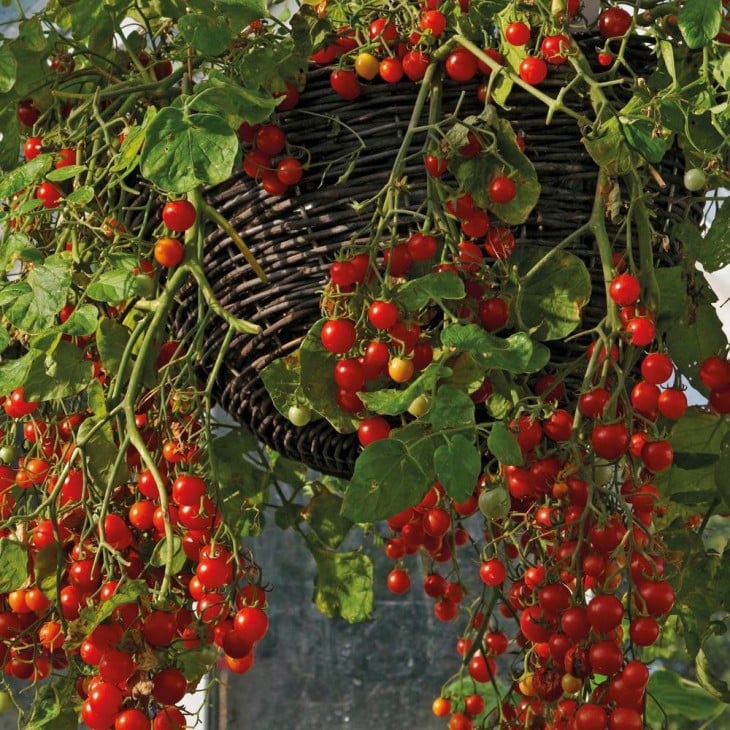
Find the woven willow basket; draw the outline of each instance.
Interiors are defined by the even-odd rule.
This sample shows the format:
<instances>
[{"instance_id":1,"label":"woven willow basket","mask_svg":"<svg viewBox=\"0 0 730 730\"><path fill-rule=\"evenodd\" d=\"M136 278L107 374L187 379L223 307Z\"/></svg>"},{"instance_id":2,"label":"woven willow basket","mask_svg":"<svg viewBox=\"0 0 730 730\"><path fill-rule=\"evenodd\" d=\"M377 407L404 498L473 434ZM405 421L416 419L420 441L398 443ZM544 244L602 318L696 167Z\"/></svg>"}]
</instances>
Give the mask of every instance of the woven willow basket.
<instances>
[{"instance_id":1,"label":"woven willow basket","mask_svg":"<svg viewBox=\"0 0 730 730\"><path fill-rule=\"evenodd\" d=\"M218 230L207 239L205 265L219 302L229 311L262 327L261 335L235 337L218 379L215 395L224 409L256 434L263 443L326 474L349 478L360 447L354 434L340 435L323 419L298 429L276 411L258 374L273 360L294 352L320 313L320 294L327 279L329 266L342 246L367 242L356 235L370 213L359 219L349 203L369 199L386 183L419 88L410 82L391 85L374 82L353 102L342 101L329 87L329 68L311 71L298 107L279 119L290 144L306 146L315 163L340 158L339 162L309 172L295 192L272 198L241 172L223 185L208 191L208 200L234 225L270 278L266 285L257 279L230 239ZM550 126L545 126L545 106L517 88L510 94L511 111L499 114L509 119L518 133L524 134L526 153L535 166L543 192L527 223L513 230L518 241L550 248L586 222L591 214L598 168L584 150L575 121L557 115ZM658 230L668 230L672 221L684 217L683 205L673 199L681 178L679 154L669 153L660 169L667 187L655 190L661 217L653 223ZM591 237L573 244L570 250L582 258L594 279L594 296L582 312L585 325L599 322L605 305L600 262ZM406 168L410 189L407 204L413 210L424 200L426 183L420 152L426 137L415 137L411 165ZM443 92L445 113L458 105L460 118L482 111L473 89L446 83ZM181 333L190 327L197 312L192 290L177 309L176 324ZM225 330L220 322L207 333L206 346L209 367L220 349ZM553 343L553 361L565 361L584 349L585 343ZM560 74L551 75L540 88L554 97L564 83ZM361 140L366 146L345 179L340 180ZM651 66L651 51L640 46L638 66ZM595 40L586 39L588 57L595 57Z\"/></svg>"}]
</instances>

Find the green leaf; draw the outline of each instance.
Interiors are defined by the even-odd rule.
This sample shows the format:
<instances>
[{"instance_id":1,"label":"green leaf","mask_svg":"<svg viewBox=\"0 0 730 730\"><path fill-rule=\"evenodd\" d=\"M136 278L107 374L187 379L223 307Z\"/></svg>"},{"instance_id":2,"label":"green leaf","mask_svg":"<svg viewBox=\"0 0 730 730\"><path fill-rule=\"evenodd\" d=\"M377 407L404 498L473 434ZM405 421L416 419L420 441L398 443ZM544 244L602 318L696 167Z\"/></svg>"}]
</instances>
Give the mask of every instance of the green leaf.
<instances>
[{"instance_id":1,"label":"green leaf","mask_svg":"<svg viewBox=\"0 0 730 730\"><path fill-rule=\"evenodd\" d=\"M404 443L393 437L371 443L360 455L356 462L353 477L346 491L342 511L342 515L355 522L374 522L391 516L418 503L431 486L432 480L426 476L417 460L413 457Z\"/></svg>"},{"instance_id":2,"label":"green leaf","mask_svg":"<svg viewBox=\"0 0 730 730\"><path fill-rule=\"evenodd\" d=\"M344 412L339 406L336 399L336 393L337 387L333 377L328 376L333 372L337 360L336 356L326 350L319 339L324 320L319 320L310 330L300 346L301 378L302 391L312 408L327 420L339 433L349 433L355 431L357 422L351 415ZM327 377L322 376L327 373Z\"/></svg>"},{"instance_id":3,"label":"green leaf","mask_svg":"<svg viewBox=\"0 0 730 730\"><path fill-rule=\"evenodd\" d=\"M41 548L34 556L33 563L33 570L36 584L50 601L55 601L57 597L58 583L58 567L63 558L61 552L60 546L55 542Z\"/></svg>"},{"instance_id":4,"label":"green leaf","mask_svg":"<svg viewBox=\"0 0 730 730\"><path fill-rule=\"evenodd\" d=\"M272 476L268 463L260 458L256 443L248 432L240 427L212 439L210 447L210 453L214 476L219 489L218 499L224 501L237 500L238 510L244 500L259 500L268 488Z\"/></svg>"},{"instance_id":5,"label":"green leaf","mask_svg":"<svg viewBox=\"0 0 730 730\"><path fill-rule=\"evenodd\" d=\"M730 688L726 682L714 674L704 650L700 649L695 658L695 668L698 682L712 697L726 704L730 703Z\"/></svg>"},{"instance_id":6,"label":"green leaf","mask_svg":"<svg viewBox=\"0 0 730 730\"><path fill-rule=\"evenodd\" d=\"M501 464L512 465L522 465L523 461L522 453L516 437L502 422L495 422L492 426L487 443L487 447L490 453L497 458Z\"/></svg>"},{"instance_id":7,"label":"green leaf","mask_svg":"<svg viewBox=\"0 0 730 730\"><path fill-rule=\"evenodd\" d=\"M693 406L688 409L672 428L669 439L675 453L673 466L659 478L663 493L670 495L673 500L686 504L699 504L711 501L716 495L716 463L725 443L730 437L730 417L717 415ZM721 497L730 496L730 488L721 490ZM698 497L710 497L696 502L691 502L691 495ZM717 486L724 486L727 476L725 472Z\"/></svg>"},{"instance_id":8,"label":"green leaf","mask_svg":"<svg viewBox=\"0 0 730 730\"><path fill-rule=\"evenodd\" d=\"M37 354L27 353L16 360L10 360L0 364L0 396L5 396L24 383L33 361Z\"/></svg>"},{"instance_id":9,"label":"green leaf","mask_svg":"<svg viewBox=\"0 0 730 730\"><path fill-rule=\"evenodd\" d=\"M85 206L94 199L95 193L93 186L85 185L87 186L82 186L74 190L68 195L65 198L66 203L82 207Z\"/></svg>"},{"instance_id":10,"label":"green leaf","mask_svg":"<svg viewBox=\"0 0 730 730\"><path fill-rule=\"evenodd\" d=\"M519 315L526 326L533 330L534 336L541 340L561 339L575 330L581 322L581 311L589 300L592 289L590 274L582 260L573 254L563 251L555 253L534 246L519 246L510 259L514 267L511 285L515 291L513 299L515 307L520 306ZM524 278L531 271L529 278Z\"/></svg>"},{"instance_id":11,"label":"green leaf","mask_svg":"<svg viewBox=\"0 0 730 730\"><path fill-rule=\"evenodd\" d=\"M457 124L447 135L450 146L455 152L449 161L449 167L463 190L469 192L477 205L492 212L503 222L509 225L518 225L524 222L537 203L541 189L534 166L517 145L515 131L509 121L501 119L491 110L480 115L467 117L463 122L476 127L487 127L486 133L494 135L496 150L486 149L476 156L469 158L458 154L458 150L464 143L469 130L464 124ZM511 202L503 204L494 203L489 196L489 183L495 176L506 174L516 183L517 193Z\"/></svg>"},{"instance_id":12,"label":"green leaf","mask_svg":"<svg viewBox=\"0 0 730 730\"><path fill-rule=\"evenodd\" d=\"M100 428L101 419L95 416L85 419L80 425L77 432L77 441L84 444L83 455L86 466L90 475L98 489L103 489L112 483L118 484L129 480L129 472L125 458L115 467L119 452L119 446L114 441L109 423Z\"/></svg>"},{"instance_id":13,"label":"green leaf","mask_svg":"<svg viewBox=\"0 0 730 730\"><path fill-rule=\"evenodd\" d=\"M25 548L18 542L9 538L3 538L0 542L0 592L5 593L19 589L28 578L28 554Z\"/></svg>"},{"instance_id":14,"label":"green leaf","mask_svg":"<svg viewBox=\"0 0 730 730\"><path fill-rule=\"evenodd\" d=\"M18 164L18 153L20 148L21 142L20 126L14 105L9 105L2 114L0 112L0 128L4 132L0 141L0 170L10 170ZM2 184L2 179L0 179L0 184Z\"/></svg>"},{"instance_id":15,"label":"green leaf","mask_svg":"<svg viewBox=\"0 0 730 730\"><path fill-rule=\"evenodd\" d=\"M687 287L683 266L670 266L657 269L654 273L659 289L659 309L657 319L657 331L666 332L672 328L680 318L684 316L688 305L686 292ZM683 241L686 239L677 239Z\"/></svg>"},{"instance_id":16,"label":"green leaf","mask_svg":"<svg viewBox=\"0 0 730 730\"><path fill-rule=\"evenodd\" d=\"M655 125L647 119L629 119L621 116L623 123L623 131L629 144L643 156L648 161L655 164L660 163L672 143L672 137L666 138L655 134Z\"/></svg>"},{"instance_id":17,"label":"green leaf","mask_svg":"<svg viewBox=\"0 0 730 730\"><path fill-rule=\"evenodd\" d=\"M187 681L197 686L201 678L210 671L218 657L217 647L207 644L204 641L201 646L195 649L186 648L178 653L176 657L176 661L185 676Z\"/></svg>"},{"instance_id":18,"label":"green leaf","mask_svg":"<svg viewBox=\"0 0 730 730\"><path fill-rule=\"evenodd\" d=\"M318 550L313 552L317 564L318 572L315 580L314 601L317 607L324 615L333 618L338 616L352 624L370 619L373 609L373 595L372 591L373 567L370 558L362 552L336 553Z\"/></svg>"},{"instance_id":19,"label":"green leaf","mask_svg":"<svg viewBox=\"0 0 730 730\"><path fill-rule=\"evenodd\" d=\"M78 712L69 701L74 690L73 679L70 675L66 675L58 681L41 686L30 708L30 717L21 716L23 730L78 730Z\"/></svg>"},{"instance_id":20,"label":"green leaf","mask_svg":"<svg viewBox=\"0 0 730 730\"><path fill-rule=\"evenodd\" d=\"M140 169L143 176L167 192L176 193L188 192L200 185L214 185L225 181L230 177L239 149L239 142L235 132L221 117L208 113L194 113L186 116L183 110L172 107L164 107L155 117L149 125L140 161Z\"/></svg>"},{"instance_id":21,"label":"green leaf","mask_svg":"<svg viewBox=\"0 0 730 730\"><path fill-rule=\"evenodd\" d=\"M32 247L33 243L26 234L17 232L9 234L5 237L0 248L0 269L4 271L15 262L21 252Z\"/></svg>"},{"instance_id":22,"label":"green leaf","mask_svg":"<svg viewBox=\"0 0 730 730\"><path fill-rule=\"evenodd\" d=\"M119 172L126 177L139 163L139 155L145 140L145 136L148 128L157 113L157 109L153 106L149 106L141 123L128 128L127 132L116 156L116 160L111 169L115 172Z\"/></svg>"},{"instance_id":23,"label":"green leaf","mask_svg":"<svg viewBox=\"0 0 730 730\"><path fill-rule=\"evenodd\" d=\"M300 384L300 375L301 371L298 352L291 355L274 360L260 372L261 379L275 407L283 416L288 417L289 408L300 405L304 399Z\"/></svg>"},{"instance_id":24,"label":"green leaf","mask_svg":"<svg viewBox=\"0 0 730 730\"><path fill-rule=\"evenodd\" d=\"M27 275L26 280L29 290L19 296L6 310L7 317L17 328L27 332L39 331L55 325L55 316L65 306L71 281L71 270L72 264L70 256L66 254L58 254L47 257L42 265L35 266Z\"/></svg>"},{"instance_id":25,"label":"green leaf","mask_svg":"<svg viewBox=\"0 0 730 730\"><path fill-rule=\"evenodd\" d=\"M94 300L114 305L117 305L131 296L135 293L135 277L131 270L127 269L114 269L103 273L95 280L88 285L86 292L88 297Z\"/></svg>"},{"instance_id":26,"label":"green leaf","mask_svg":"<svg viewBox=\"0 0 730 730\"><path fill-rule=\"evenodd\" d=\"M634 169L636 162L636 156L627 143L627 139L623 134L617 118L612 115L609 119L605 120L588 135L582 141L588 153L597 165L606 169L608 174L615 177L625 174Z\"/></svg>"},{"instance_id":27,"label":"green leaf","mask_svg":"<svg viewBox=\"0 0 730 730\"><path fill-rule=\"evenodd\" d=\"M241 86L222 74L213 71L207 79L196 87L194 96L188 102L188 107L199 112L208 112L226 116L230 127L236 130L241 121L246 121L252 124L264 122L269 118L276 108L278 102L268 91L248 88Z\"/></svg>"},{"instance_id":28,"label":"green leaf","mask_svg":"<svg viewBox=\"0 0 730 730\"><path fill-rule=\"evenodd\" d=\"M470 354L483 368L503 370L512 373L534 372L544 367L550 356L548 348L540 343L534 341L525 333L519 332L505 339L487 332L475 323L465 325L450 325L444 328L441 335L442 344L446 347L452 347Z\"/></svg>"},{"instance_id":29,"label":"green leaf","mask_svg":"<svg viewBox=\"0 0 730 730\"><path fill-rule=\"evenodd\" d=\"M687 377L693 386L700 389L704 388L699 377L699 366L702 361L711 355L724 350L727 342L722 328L722 324L714 307L709 304L701 304L694 310L685 311L682 316L666 334L666 341L670 356L683 375Z\"/></svg>"},{"instance_id":30,"label":"green leaf","mask_svg":"<svg viewBox=\"0 0 730 730\"><path fill-rule=\"evenodd\" d=\"M400 287L398 291L398 301L409 310L420 310L431 303L440 304L445 300L462 300L465 296L465 291L463 283L456 273L449 271L438 273L432 273L410 280Z\"/></svg>"},{"instance_id":31,"label":"green leaf","mask_svg":"<svg viewBox=\"0 0 730 730\"><path fill-rule=\"evenodd\" d=\"M714 272L730 264L730 237L727 232L730 228L730 205L726 199L717 203L719 207L709 229L704 236L699 239L703 245L696 258L708 272Z\"/></svg>"},{"instance_id":32,"label":"green leaf","mask_svg":"<svg viewBox=\"0 0 730 730\"><path fill-rule=\"evenodd\" d=\"M210 15L198 12L191 12L181 17L178 21L178 29L185 42L204 55L211 56L216 56L222 53L228 46L233 36L232 30L227 23L225 17Z\"/></svg>"},{"instance_id":33,"label":"green leaf","mask_svg":"<svg viewBox=\"0 0 730 730\"><path fill-rule=\"evenodd\" d=\"M696 49L701 48L711 42L719 32L722 21L722 0L703 0L699 2L686 2L681 5L677 14L678 26L689 48Z\"/></svg>"},{"instance_id":34,"label":"green leaf","mask_svg":"<svg viewBox=\"0 0 730 730\"><path fill-rule=\"evenodd\" d=\"M34 159L15 169L4 175L0 179L0 199L8 200L15 194L40 179L51 169L53 162L53 155L49 154L41 154Z\"/></svg>"},{"instance_id":35,"label":"green leaf","mask_svg":"<svg viewBox=\"0 0 730 730\"><path fill-rule=\"evenodd\" d=\"M353 523L341 515L343 497L326 489L322 488L312 499L303 511L303 517L318 539L328 548L333 550L338 548L349 532Z\"/></svg>"},{"instance_id":36,"label":"green leaf","mask_svg":"<svg viewBox=\"0 0 730 730\"><path fill-rule=\"evenodd\" d=\"M404 390L386 389L369 392L363 392L359 394L362 401L369 409L383 415L397 415L405 412L415 398L424 393L432 392L439 378L448 376L452 371L439 363L434 362L428 365Z\"/></svg>"},{"instance_id":37,"label":"green leaf","mask_svg":"<svg viewBox=\"0 0 730 730\"><path fill-rule=\"evenodd\" d=\"M722 705L697 684L681 677L673 671L661 669L652 672L648 686L648 694L656 698L667 715L675 716L694 721L705 720L720 709ZM651 727L660 727L663 723L663 715L658 709L654 701L648 700L647 705L649 723Z\"/></svg>"},{"instance_id":38,"label":"green leaf","mask_svg":"<svg viewBox=\"0 0 730 730\"><path fill-rule=\"evenodd\" d=\"M42 357L40 353L34 360L25 380L25 393L28 398L39 401L65 398L77 394L84 390L92 378L93 374L93 366L90 360L85 358L82 351L75 345L69 342L60 341L53 352Z\"/></svg>"},{"instance_id":39,"label":"green leaf","mask_svg":"<svg viewBox=\"0 0 730 730\"><path fill-rule=\"evenodd\" d=\"M481 471L481 456L473 441L466 438L460 434L456 434L445 443L437 448L434 454L434 465L437 476L449 496L458 502L466 501L473 492Z\"/></svg>"},{"instance_id":40,"label":"green leaf","mask_svg":"<svg viewBox=\"0 0 730 730\"><path fill-rule=\"evenodd\" d=\"M7 45L0 46L0 93L4 94L10 91L15 86L17 70L17 62L11 50Z\"/></svg>"},{"instance_id":41,"label":"green leaf","mask_svg":"<svg viewBox=\"0 0 730 730\"><path fill-rule=\"evenodd\" d=\"M118 373L122 358L131 334L128 328L111 318L102 317L98 322L96 337L96 342L100 358L106 372L112 376Z\"/></svg>"},{"instance_id":42,"label":"green leaf","mask_svg":"<svg viewBox=\"0 0 730 730\"><path fill-rule=\"evenodd\" d=\"M173 534L171 543L173 555L172 562L172 569L173 573L179 573L183 568L187 559L186 555L182 548L182 540L179 535ZM160 567L165 567L167 559L168 542L167 537L163 537L155 546L149 561L153 566Z\"/></svg>"},{"instance_id":43,"label":"green leaf","mask_svg":"<svg viewBox=\"0 0 730 730\"><path fill-rule=\"evenodd\" d=\"M422 420L432 425L434 431L438 431L453 428L475 426L475 405L467 393L451 385L445 384L439 388L434 397L428 413L423 416Z\"/></svg>"},{"instance_id":44,"label":"green leaf","mask_svg":"<svg viewBox=\"0 0 730 730\"><path fill-rule=\"evenodd\" d=\"M81 610L78 618L69 622L69 633L66 645L70 648L76 648L84 641L95 628L108 619L119 606L130 603L137 604L140 598L149 595L149 587L145 581L140 579L124 581L120 583L111 597L93 606L87 606ZM157 546L158 548L162 541Z\"/></svg>"},{"instance_id":45,"label":"green leaf","mask_svg":"<svg viewBox=\"0 0 730 730\"><path fill-rule=\"evenodd\" d=\"M67 165L60 168L52 170L46 174L46 179L55 182L71 179L88 169L86 165Z\"/></svg>"},{"instance_id":46,"label":"green leaf","mask_svg":"<svg viewBox=\"0 0 730 730\"><path fill-rule=\"evenodd\" d=\"M88 336L93 334L97 328L99 313L97 307L91 304L84 304L75 307L69 318L63 324L60 329L66 334L73 336Z\"/></svg>"}]
</instances>

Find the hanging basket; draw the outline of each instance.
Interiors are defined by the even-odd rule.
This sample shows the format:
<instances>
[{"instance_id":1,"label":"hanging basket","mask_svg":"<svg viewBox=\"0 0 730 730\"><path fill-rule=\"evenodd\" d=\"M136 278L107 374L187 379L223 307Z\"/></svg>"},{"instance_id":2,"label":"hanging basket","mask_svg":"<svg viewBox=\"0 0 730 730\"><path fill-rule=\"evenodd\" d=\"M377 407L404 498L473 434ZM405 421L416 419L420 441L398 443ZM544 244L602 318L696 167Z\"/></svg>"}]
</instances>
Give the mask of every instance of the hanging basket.
<instances>
[{"instance_id":1,"label":"hanging basket","mask_svg":"<svg viewBox=\"0 0 730 730\"><path fill-rule=\"evenodd\" d=\"M351 204L372 198L386 183L399 146L410 119L419 86L408 81L393 85L372 82L355 101L344 101L329 88L330 68L311 70L297 108L280 115L278 123L286 132L288 144L304 146L311 155L312 167L295 191L274 198L241 171L222 185L208 191L207 200L231 222L268 275L267 284L258 279L230 239L220 231L212 232L206 243L205 267L219 302L231 313L262 326L260 335L235 337L217 380L215 397L228 414L247 426L268 446L321 472L347 478L351 475L360 448L355 434L340 434L324 419L297 428L276 410L259 376L264 367L276 359L295 352L312 324L320 318L320 295L326 283L330 265L342 247L367 243L367 236L361 232L369 214L359 217ZM499 111L525 139L527 156L535 167L542 191L537 205L523 225L512 228L517 242L551 248L590 219L598 169L584 148L574 119L558 115L545 126L546 106L518 87L510 93L510 111ZM667 232L673 221L684 218L684 204L673 196L681 183L681 157L677 151L669 151L659 170L667 186L653 189L660 214L654 229ZM583 324L589 328L603 317L605 293L599 258L591 236L572 243L570 250L584 261L593 278L593 297L583 310ZM416 135L406 169L409 209L416 209L426 197L426 179L420 154L426 135ZM446 112L458 108L460 118L483 111L473 88L444 82L443 107ZM183 333L198 315L192 291L176 312L176 325ZM551 343L554 362L565 362L584 350L586 342ZM209 368L221 347L225 331L221 323L208 331L205 349L210 359L202 365ZM540 89L554 97L563 86L565 77L557 72L550 75ZM641 45L635 49L635 67L651 67L651 49ZM595 39L587 38L584 51L595 58ZM414 229L412 221L403 221L403 234ZM609 235L620 241L620 232L609 227ZM570 103L589 105L574 98Z\"/></svg>"}]
</instances>

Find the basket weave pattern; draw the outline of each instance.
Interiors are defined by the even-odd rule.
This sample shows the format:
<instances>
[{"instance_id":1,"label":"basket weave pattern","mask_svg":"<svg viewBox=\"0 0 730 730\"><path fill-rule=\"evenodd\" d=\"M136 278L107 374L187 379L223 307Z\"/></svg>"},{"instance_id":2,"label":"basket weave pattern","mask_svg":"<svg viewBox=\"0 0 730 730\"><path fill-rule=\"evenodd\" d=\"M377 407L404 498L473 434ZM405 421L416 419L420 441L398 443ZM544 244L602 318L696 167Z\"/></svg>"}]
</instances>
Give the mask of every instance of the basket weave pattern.
<instances>
[{"instance_id":1,"label":"basket weave pattern","mask_svg":"<svg viewBox=\"0 0 730 730\"><path fill-rule=\"evenodd\" d=\"M329 69L311 71L297 108L282 115L280 122L290 144L307 147L314 163L295 193L273 198L241 171L223 185L209 191L208 200L234 225L270 278L266 284L259 281L229 238L219 230L210 234L206 246L206 269L219 301L229 312L262 326L261 335L235 337L218 379L216 397L225 410L247 426L267 445L324 473L349 478L359 449L355 435L339 435L324 419L297 429L275 409L258 375L273 359L295 352L312 324L320 317L320 294L327 281L329 266L343 246L368 242L361 230L371 212L358 216L350 204L374 196L386 182L411 114L418 87L411 83L368 85L357 100L344 103L329 87ZM518 243L552 247L589 219L593 203L597 168L583 146L574 120L556 115L550 127L545 127L545 106L517 88L510 96L511 111L501 113L525 139L526 153L534 165L542 188L541 198L525 224L513 230ZM570 250L582 258L594 278L594 297L583 310L584 321L589 327L602 317L604 291L599 259L591 237L572 244ZM669 154L661 172L668 186L656 192L663 220L653 222L660 231L685 215L681 206L672 196L681 179L679 163ZM409 187L407 206L413 211L425 200L426 182L420 151L426 137L416 135L406 169ZM482 111L473 88L444 84L444 112L458 108L460 118ZM177 327L184 331L196 311L192 291L176 312ZM211 365L225 332L221 324L207 332L206 349ZM585 342L553 345L554 359L566 361L584 348ZM549 77L541 89L554 97L563 84L561 76ZM366 145L353 166L347 167L359 145ZM415 223L403 220L403 234L416 229Z\"/></svg>"}]
</instances>

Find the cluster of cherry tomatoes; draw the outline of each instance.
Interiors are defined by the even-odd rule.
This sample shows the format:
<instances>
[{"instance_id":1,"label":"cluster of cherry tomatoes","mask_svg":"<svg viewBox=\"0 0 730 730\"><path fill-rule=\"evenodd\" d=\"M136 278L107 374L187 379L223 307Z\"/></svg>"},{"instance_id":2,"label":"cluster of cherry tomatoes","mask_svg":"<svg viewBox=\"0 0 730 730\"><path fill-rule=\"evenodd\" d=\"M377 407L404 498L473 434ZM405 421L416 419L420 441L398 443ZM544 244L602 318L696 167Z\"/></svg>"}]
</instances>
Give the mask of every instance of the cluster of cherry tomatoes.
<instances>
[{"instance_id":1,"label":"cluster of cherry tomatoes","mask_svg":"<svg viewBox=\"0 0 730 730\"><path fill-rule=\"evenodd\" d=\"M77 698L69 698L90 730L178 730L186 727L186 719L178 704L199 679L184 672L186 654L198 652L203 666L212 664L219 648L230 671L241 673L252 667L255 645L267 632L266 598L256 564L240 555L228 534L222 529L214 493L199 466L201 425L191 408L192 394L173 393L165 406L148 393L141 399L135 423L157 465L157 475L145 466L137 449L128 445L124 453L129 479L113 486L102 500L103 489L86 470L83 450L75 445L88 412L59 414L47 405L26 401L21 387L4 400L6 444L0 455L6 463L0 467L0 513L4 524L2 540L14 542L27 564L27 576L14 589L0 596L0 656L4 673L20 680L36 681L63 670L75 683ZM165 580L166 511L176 551L176 565L165 601L152 601ZM166 368L179 343L167 342L158 356L157 367ZM21 457L12 445L16 429L24 435Z\"/></svg>"}]
</instances>

